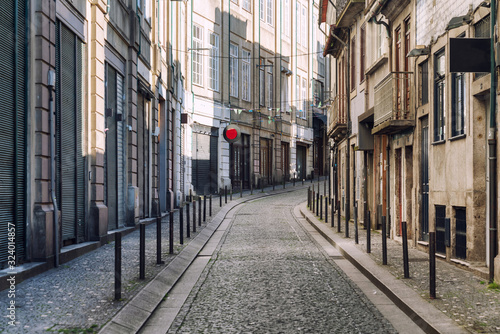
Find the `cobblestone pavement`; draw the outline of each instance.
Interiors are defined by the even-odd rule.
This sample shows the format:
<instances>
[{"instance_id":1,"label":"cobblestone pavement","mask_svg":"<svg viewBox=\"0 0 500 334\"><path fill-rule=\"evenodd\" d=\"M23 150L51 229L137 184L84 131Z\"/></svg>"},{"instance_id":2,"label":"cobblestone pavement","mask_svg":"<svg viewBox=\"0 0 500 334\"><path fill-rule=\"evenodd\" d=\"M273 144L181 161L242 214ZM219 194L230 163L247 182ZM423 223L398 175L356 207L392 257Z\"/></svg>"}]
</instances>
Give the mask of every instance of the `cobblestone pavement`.
<instances>
[{"instance_id":1,"label":"cobblestone pavement","mask_svg":"<svg viewBox=\"0 0 500 334\"><path fill-rule=\"evenodd\" d=\"M477 275L470 269L454 265L439 259L436 260L436 299L432 300L429 297L429 255L413 247L409 247L409 259L410 279L404 279L402 243L391 239L387 239L387 265L382 265L382 243L381 230L371 232L371 250L370 257L378 264L396 277L401 279L407 285L412 288L426 300L451 318L460 326L473 333L500 333L500 289L488 289L488 280ZM360 224L359 231L359 241L358 248L366 253L366 232ZM355 234L355 228L352 220L349 226L350 238L354 244ZM341 217L341 231L339 235L345 237L345 220ZM335 226L332 230L337 231L337 221L335 218ZM320 192L324 194L322 186ZM328 225L332 224L330 219Z\"/></svg>"},{"instance_id":2,"label":"cobblestone pavement","mask_svg":"<svg viewBox=\"0 0 500 334\"><path fill-rule=\"evenodd\" d=\"M8 290L0 291L0 316L0 333L45 333L49 332L60 333L91 333L96 332L173 259L174 255L168 255L169 216L162 218L162 258L166 264L156 265L156 222L146 227L146 276L144 280L139 280L139 229L123 237L122 242L122 301L114 301L114 241L58 267L17 284L15 301L16 305L16 326L9 326L10 319L6 318L9 299ZM178 254L184 246L179 244L179 215L177 210L174 214L174 253ZM214 197L212 217L220 211L219 198ZM191 239L205 226L199 227L197 217L197 233L191 233ZM209 219L209 209L207 200L207 222ZM191 212L191 227L193 216ZM185 245L190 239L185 239ZM183 234L186 236L186 227Z\"/></svg>"},{"instance_id":3,"label":"cobblestone pavement","mask_svg":"<svg viewBox=\"0 0 500 334\"><path fill-rule=\"evenodd\" d=\"M306 193L305 190L256 200L241 207L232 225L215 254L172 325L169 333L394 333L392 326L344 273L322 253L294 218L292 213L294 206L303 201Z\"/></svg>"}]
</instances>

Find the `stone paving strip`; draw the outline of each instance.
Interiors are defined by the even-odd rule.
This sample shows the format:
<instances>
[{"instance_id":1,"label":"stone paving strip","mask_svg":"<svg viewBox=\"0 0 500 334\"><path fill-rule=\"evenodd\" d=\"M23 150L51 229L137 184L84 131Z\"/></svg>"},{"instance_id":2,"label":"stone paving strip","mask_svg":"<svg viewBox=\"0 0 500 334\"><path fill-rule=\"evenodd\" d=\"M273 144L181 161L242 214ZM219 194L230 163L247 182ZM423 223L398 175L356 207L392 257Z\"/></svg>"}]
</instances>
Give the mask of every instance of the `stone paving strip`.
<instances>
[{"instance_id":1,"label":"stone paving strip","mask_svg":"<svg viewBox=\"0 0 500 334\"><path fill-rule=\"evenodd\" d=\"M410 268L410 279L403 279L402 247L400 243L390 239L387 240L388 250L388 265L382 266L381 236L379 231L372 231L371 244L371 254L366 254L366 231L359 227L359 245L354 244L354 225L350 223L350 238L345 238L345 228L343 220L341 224L341 233L337 233L337 222L335 218L335 227L331 228L331 220L327 225L307 208L307 203L303 203L300 207L301 213L311 225L333 245L352 263L421 327L428 333L500 333L500 292L488 289L483 279L476 276L471 272L457 267L451 264L438 260L436 264L437 279L437 298L433 300L429 299L429 261L428 254L413 248L409 248Z\"/></svg>"}]
</instances>

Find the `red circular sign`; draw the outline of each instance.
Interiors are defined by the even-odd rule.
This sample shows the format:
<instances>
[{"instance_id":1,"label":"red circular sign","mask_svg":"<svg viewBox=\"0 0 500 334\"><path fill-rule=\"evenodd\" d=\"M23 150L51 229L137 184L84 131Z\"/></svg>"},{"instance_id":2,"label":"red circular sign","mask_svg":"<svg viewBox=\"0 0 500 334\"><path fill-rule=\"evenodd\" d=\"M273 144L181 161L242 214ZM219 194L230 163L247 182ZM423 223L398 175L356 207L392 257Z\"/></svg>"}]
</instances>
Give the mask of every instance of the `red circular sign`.
<instances>
[{"instance_id":1,"label":"red circular sign","mask_svg":"<svg viewBox=\"0 0 500 334\"><path fill-rule=\"evenodd\" d=\"M230 140L235 139L237 137L238 133L238 131L236 129L232 128L228 129L227 129L226 133L226 137Z\"/></svg>"}]
</instances>

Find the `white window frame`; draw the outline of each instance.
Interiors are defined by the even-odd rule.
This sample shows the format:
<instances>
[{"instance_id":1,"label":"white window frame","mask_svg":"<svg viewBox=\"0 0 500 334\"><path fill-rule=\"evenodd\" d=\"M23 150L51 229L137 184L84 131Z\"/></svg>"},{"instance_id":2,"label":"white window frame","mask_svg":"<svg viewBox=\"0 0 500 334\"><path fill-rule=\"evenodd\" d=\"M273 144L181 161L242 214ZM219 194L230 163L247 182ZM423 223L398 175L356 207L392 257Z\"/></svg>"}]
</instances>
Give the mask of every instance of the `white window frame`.
<instances>
[{"instance_id":1,"label":"white window frame","mask_svg":"<svg viewBox=\"0 0 500 334\"><path fill-rule=\"evenodd\" d=\"M251 52L243 49L242 52L242 100L247 101L251 101Z\"/></svg>"},{"instance_id":2,"label":"white window frame","mask_svg":"<svg viewBox=\"0 0 500 334\"><path fill-rule=\"evenodd\" d=\"M300 88L301 77L298 74L296 77L296 97L294 103L296 107L297 112L296 113L296 117L300 117L301 111L300 105L302 100L301 101Z\"/></svg>"},{"instance_id":3,"label":"white window frame","mask_svg":"<svg viewBox=\"0 0 500 334\"><path fill-rule=\"evenodd\" d=\"M238 97L238 48L239 48L237 44L230 43L230 96L233 97Z\"/></svg>"},{"instance_id":4,"label":"white window frame","mask_svg":"<svg viewBox=\"0 0 500 334\"><path fill-rule=\"evenodd\" d=\"M203 86L203 57L202 53L203 43L203 27L193 23L193 42L192 61L193 84ZM199 36L197 33L195 32L199 32Z\"/></svg>"},{"instance_id":5,"label":"white window frame","mask_svg":"<svg viewBox=\"0 0 500 334\"><path fill-rule=\"evenodd\" d=\"M267 104L269 108L273 108L273 99L274 95L273 88L273 64L271 63L269 63L267 67L267 89L268 94L267 98L268 104Z\"/></svg>"},{"instance_id":6,"label":"white window frame","mask_svg":"<svg viewBox=\"0 0 500 334\"><path fill-rule=\"evenodd\" d=\"M266 9L267 13L266 17L266 21L269 25L273 26L274 22L274 0L267 0L267 5Z\"/></svg>"},{"instance_id":7,"label":"white window frame","mask_svg":"<svg viewBox=\"0 0 500 334\"><path fill-rule=\"evenodd\" d=\"M251 12L251 0L243 0L242 3L242 5L243 9L249 11L247 12Z\"/></svg>"},{"instance_id":8,"label":"white window frame","mask_svg":"<svg viewBox=\"0 0 500 334\"><path fill-rule=\"evenodd\" d=\"M209 32L211 50L210 48L209 67L209 88L215 91L219 92L219 35L213 32Z\"/></svg>"},{"instance_id":9,"label":"white window frame","mask_svg":"<svg viewBox=\"0 0 500 334\"><path fill-rule=\"evenodd\" d=\"M283 21L284 26L283 27L285 36L290 37L290 1L292 0L283 0L284 2L284 23Z\"/></svg>"},{"instance_id":10,"label":"white window frame","mask_svg":"<svg viewBox=\"0 0 500 334\"><path fill-rule=\"evenodd\" d=\"M302 36L301 43L304 47L307 47L307 26L306 28L307 14L306 16L307 11L306 7L303 5L302 4L301 13L301 26L300 28L302 33L301 36Z\"/></svg>"},{"instance_id":11,"label":"white window frame","mask_svg":"<svg viewBox=\"0 0 500 334\"><path fill-rule=\"evenodd\" d=\"M303 109L302 107L303 112L301 118L306 118L307 110L307 79L303 77L302 80L302 89L301 93L302 97L302 103Z\"/></svg>"},{"instance_id":12,"label":"white window frame","mask_svg":"<svg viewBox=\"0 0 500 334\"><path fill-rule=\"evenodd\" d=\"M265 0L260 0L259 8L260 14L260 19L265 22Z\"/></svg>"}]
</instances>

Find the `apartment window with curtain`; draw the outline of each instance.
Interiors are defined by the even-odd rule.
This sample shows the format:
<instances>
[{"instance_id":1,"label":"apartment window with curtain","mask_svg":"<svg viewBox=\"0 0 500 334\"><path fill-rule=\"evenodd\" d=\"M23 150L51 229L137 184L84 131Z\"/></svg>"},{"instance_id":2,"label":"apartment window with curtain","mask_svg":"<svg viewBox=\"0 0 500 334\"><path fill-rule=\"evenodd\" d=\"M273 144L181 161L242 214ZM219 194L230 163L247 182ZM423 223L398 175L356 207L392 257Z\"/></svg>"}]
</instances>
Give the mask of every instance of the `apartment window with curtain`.
<instances>
[{"instance_id":1,"label":"apartment window with curtain","mask_svg":"<svg viewBox=\"0 0 500 334\"><path fill-rule=\"evenodd\" d=\"M195 24L193 26L193 42L192 61L193 83L202 86L203 84L203 58L202 51L199 49L203 48L203 28Z\"/></svg>"},{"instance_id":2,"label":"apartment window with curtain","mask_svg":"<svg viewBox=\"0 0 500 334\"><path fill-rule=\"evenodd\" d=\"M452 129L452 137L463 135L465 132L465 73L452 73L452 111L451 115Z\"/></svg>"},{"instance_id":3,"label":"apartment window with curtain","mask_svg":"<svg viewBox=\"0 0 500 334\"><path fill-rule=\"evenodd\" d=\"M351 71L350 75L350 79L351 87L350 86L351 91L355 89L356 81L355 82L356 76L356 64L355 53L356 55L355 49L356 45L355 38L354 36L351 40L351 55L350 64L351 66L350 71Z\"/></svg>"},{"instance_id":4,"label":"apartment window with curtain","mask_svg":"<svg viewBox=\"0 0 500 334\"><path fill-rule=\"evenodd\" d=\"M265 90L265 73L264 66L265 62L263 58L260 59L259 70L259 105L261 106L265 106L265 95L266 97Z\"/></svg>"},{"instance_id":5,"label":"apartment window with curtain","mask_svg":"<svg viewBox=\"0 0 500 334\"><path fill-rule=\"evenodd\" d=\"M233 97L238 97L238 46L234 44L230 43L230 47L230 95Z\"/></svg>"},{"instance_id":6,"label":"apartment window with curtain","mask_svg":"<svg viewBox=\"0 0 500 334\"><path fill-rule=\"evenodd\" d=\"M243 0L242 3L243 10L244 9L248 11L251 12L251 0Z\"/></svg>"},{"instance_id":7,"label":"apartment window with curtain","mask_svg":"<svg viewBox=\"0 0 500 334\"><path fill-rule=\"evenodd\" d=\"M307 112L307 80L306 78L302 78L302 93L301 91L302 99L302 108L303 112L301 117L304 118L306 118Z\"/></svg>"},{"instance_id":8,"label":"apartment window with curtain","mask_svg":"<svg viewBox=\"0 0 500 334\"><path fill-rule=\"evenodd\" d=\"M250 52L246 50L242 50L242 99L246 101L250 101L251 89L251 65Z\"/></svg>"},{"instance_id":9,"label":"apartment window with curtain","mask_svg":"<svg viewBox=\"0 0 500 334\"><path fill-rule=\"evenodd\" d=\"M267 75L268 81L267 85L268 99L268 106L269 108L273 108L273 93L274 95L273 88L273 70L272 63L269 63L267 67L268 77Z\"/></svg>"},{"instance_id":10,"label":"apartment window with curtain","mask_svg":"<svg viewBox=\"0 0 500 334\"><path fill-rule=\"evenodd\" d=\"M210 36L210 43L211 47L210 51L209 68L209 88L215 91L219 91L219 36L211 31Z\"/></svg>"},{"instance_id":11,"label":"apartment window with curtain","mask_svg":"<svg viewBox=\"0 0 500 334\"><path fill-rule=\"evenodd\" d=\"M427 104L429 101L429 83L428 66L428 62L427 60L419 64L419 96L420 106Z\"/></svg>"},{"instance_id":12,"label":"apartment window with curtain","mask_svg":"<svg viewBox=\"0 0 500 334\"><path fill-rule=\"evenodd\" d=\"M362 25L360 29L360 82L362 82L365 80L365 76L366 56L366 44L365 46L366 32L365 25Z\"/></svg>"},{"instance_id":13,"label":"apartment window with curtain","mask_svg":"<svg viewBox=\"0 0 500 334\"><path fill-rule=\"evenodd\" d=\"M283 0L284 2L284 6L283 18L284 16L283 25L283 32L285 36L290 37L290 0Z\"/></svg>"},{"instance_id":14,"label":"apartment window with curtain","mask_svg":"<svg viewBox=\"0 0 500 334\"><path fill-rule=\"evenodd\" d=\"M435 81L434 98L434 141L436 142L441 141L445 139L445 108L446 104L445 99L446 92L445 87L446 87L445 76L445 54L444 49L435 54L434 58L435 68L434 83Z\"/></svg>"}]
</instances>

